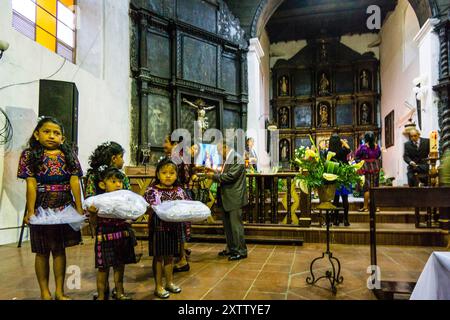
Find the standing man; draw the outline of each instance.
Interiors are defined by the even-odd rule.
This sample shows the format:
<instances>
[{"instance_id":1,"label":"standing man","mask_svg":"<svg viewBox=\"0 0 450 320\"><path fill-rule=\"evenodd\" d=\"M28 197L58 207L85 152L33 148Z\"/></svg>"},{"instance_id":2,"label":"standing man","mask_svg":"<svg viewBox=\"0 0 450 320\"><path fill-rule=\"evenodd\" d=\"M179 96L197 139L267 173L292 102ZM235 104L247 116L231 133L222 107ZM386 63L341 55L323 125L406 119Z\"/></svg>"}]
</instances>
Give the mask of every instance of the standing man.
<instances>
[{"instance_id":1,"label":"standing man","mask_svg":"<svg viewBox=\"0 0 450 320\"><path fill-rule=\"evenodd\" d=\"M205 176L219 183L218 198L218 203L223 209L223 223L227 246L225 250L219 252L219 256L228 256L230 261L247 258L247 249L244 237L244 228L242 220L242 209L248 202L246 188L246 172L243 158L237 153L225 142L218 142L217 147L218 151L223 160L222 172L218 173L211 169L205 168L208 172Z\"/></svg>"},{"instance_id":2,"label":"standing man","mask_svg":"<svg viewBox=\"0 0 450 320\"><path fill-rule=\"evenodd\" d=\"M255 171L257 171L257 165L258 159L257 154L254 148L254 139L251 137L247 139L246 144L246 160L248 159L249 162L249 166L252 166Z\"/></svg>"},{"instance_id":3,"label":"standing man","mask_svg":"<svg viewBox=\"0 0 450 320\"><path fill-rule=\"evenodd\" d=\"M406 142L404 146L404 154L403 159L408 165L407 172L408 184L411 188L418 185L418 181L415 176L415 174L428 174L429 170L429 167L427 159L429 155L429 139L423 138L420 137L420 133L417 129L412 129L409 133L410 141ZM421 181L426 184L428 183L428 177L426 180L422 178Z\"/></svg>"}]
</instances>

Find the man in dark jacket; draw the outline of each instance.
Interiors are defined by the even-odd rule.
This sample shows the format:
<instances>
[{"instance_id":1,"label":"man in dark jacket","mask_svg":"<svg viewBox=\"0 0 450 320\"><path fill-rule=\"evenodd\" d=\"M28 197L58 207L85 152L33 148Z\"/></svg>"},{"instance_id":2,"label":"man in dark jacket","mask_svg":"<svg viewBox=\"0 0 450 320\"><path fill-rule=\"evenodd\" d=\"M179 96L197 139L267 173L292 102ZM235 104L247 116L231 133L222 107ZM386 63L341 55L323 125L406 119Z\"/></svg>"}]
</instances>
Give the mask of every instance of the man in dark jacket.
<instances>
[{"instance_id":1,"label":"man in dark jacket","mask_svg":"<svg viewBox=\"0 0 450 320\"><path fill-rule=\"evenodd\" d=\"M429 155L429 139L423 138L420 137L420 133L417 129L412 129L409 133L410 141L406 142L404 146L404 154L403 159L408 165L407 171L408 183L409 187L418 186L418 180L415 176L416 173L420 175L428 174L429 170L429 167L427 159ZM421 182L427 184L429 178L422 177Z\"/></svg>"},{"instance_id":2,"label":"man in dark jacket","mask_svg":"<svg viewBox=\"0 0 450 320\"><path fill-rule=\"evenodd\" d=\"M215 181L219 183L218 196L218 203L224 210L223 223L227 245L227 248L219 253L220 256L229 256L229 260L239 260L247 257L247 249L244 237L244 229L242 219L242 208L248 204L246 185L246 172L244 159L225 142L219 142L217 146L218 150L224 161L221 172L215 172L208 170L207 176Z\"/></svg>"}]
</instances>

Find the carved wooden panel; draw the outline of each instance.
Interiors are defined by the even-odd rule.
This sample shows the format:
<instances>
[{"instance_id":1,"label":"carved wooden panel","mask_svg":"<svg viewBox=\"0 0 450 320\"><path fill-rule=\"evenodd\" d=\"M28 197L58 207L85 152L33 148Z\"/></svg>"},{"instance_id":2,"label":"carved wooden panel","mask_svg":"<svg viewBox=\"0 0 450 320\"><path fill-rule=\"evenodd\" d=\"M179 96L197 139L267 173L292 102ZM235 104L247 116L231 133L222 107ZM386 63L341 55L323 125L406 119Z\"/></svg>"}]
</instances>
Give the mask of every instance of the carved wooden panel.
<instances>
[{"instance_id":1,"label":"carved wooden panel","mask_svg":"<svg viewBox=\"0 0 450 320\"><path fill-rule=\"evenodd\" d=\"M157 13L162 16L173 17L175 12L175 4L176 0L146 0L148 1L149 9L154 12Z\"/></svg>"},{"instance_id":2,"label":"carved wooden panel","mask_svg":"<svg viewBox=\"0 0 450 320\"><path fill-rule=\"evenodd\" d=\"M223 115L224 117L223 124L223 128L226 129L236 129L241 128L240 123L240 117L241 119L239 112L238 112L234 110L224 109Z\"/></svg>"},{"instance_id":3,"label":"carved wooden panel","mask_svg":"<svg viewBox=\"0 0 450 320\"><path fill-rule=\"evenodd\" d=\"M184 0L182 1L177 1L177 15L180 20L212 33L217 33L217 7L205 1L201 0Z\"/></svg>"},{"instance_id":4,"label":"carved wooden panel","mask_svg":"<svg viewBox=\"0 0 450 320\"><path fill-rule=\"evenodd\" d=\"M296 149L302 146L307 147L311 147L312 145L310 138L307 136L300 136L295 138L295 147Z\"/></svg>"},{"instance_id":5,"label":"carved wooden panel","mask_svg":"<svg viewBox=\"0 0 450 320\"><path fill-rule=\"evenodd\" d=\"M351 101L347 102L338 102L336 108L336 125L341 126L349 126L353 125L353 105Z\"/></svg>"},{"instance_id":6,"label":"carved wooden panel","mask_svg":"<svg viewBox=\"0 0 450 320\"><path fill-rule=\"evenodd\" d=\"M147 50L148 64L151 74L154 75L165 78L170 78L171 74L171 65L170 46L170 42L169 38L155 33L149 32L147 35Z\"/></svg>"},{"instance_id":7,"label":"carved wooden panel","mask_svg":"<svg viewBox=\"0 0 450 320\"><path fill-rule=\"evenodd\" d=\"M313 119L312 115L312 109L310 104L305 104L307 105L302 105L294 107L294 125L296 128L307 127L311 127Z\"/></svg>"},{"instance_id":8,"label":"carved wooden panel","mask_svg":"<svg viewBox=\"0 0 450 320\"><path fill-rule=\"evenodd\" d=\"M354 85L353 77L354 75L352 70L338 70L335 75L336 79L335 81L336 85L336 93L341 94L349 93L353 93L354 89L353 83Z\"/></svg>"},{"instance_id":9,"label":"carved wooden panel","mask_svg":"<svg viewBox=\"0 0 450 320\"><path fill-rule=\"evenodd\" d=\"M201 83L215 87L217 84L217 46L204 41L199 40L189 36L183 36L182 66L183 74L183 79Z\"/></svg>"},{"instance_id":10,"label":"carved wooden panel","mask_svg":"<svg viewBox=\"0 0 450 320\"><path fill-rule=\"evenodd\" d=\"M171 104L168 96L165 96L153 94L149 94L148 97L148 140L151 145L155 147L157 146L162 147L164 140L165 136L171 132L171 121L172 117L171 112Z\"/></svg>"},{"instance_id":11,"label":"carved wooden panel","mask_svg":"<svg viewBox=\"0 0 450 320\"><path fill-rule=\"evenodd\" d=\"M238 75L238 65L235 58L231 57L223 56L222 63L222 86L228 93L237 94L240 83Z\"/></svg>"},{"instance_id":12,"label":"carved wooden panel","mask_svg":"<svg viewBox=\"0 0 450 320\"><path fill-rule=\"evenodd\" d=\"M312 84L311 86L312 80L311 71L308 69L300 69L295 72L293 82L294 80L294 94L297 96L311 96L312 92Z\"/></svg>"},{"instance_id":13,"label":"carved wooden panel","mask_svg":"<svg viewBox=\"0 0 450 320\"><path fill-rule=\"evenodd\" d=\"M191 137L194 137L194 126L196 119L196 113L194 109L185 104L181 104L181 128L185 129L189 131L191 135Z\"/></svg>"}]
</instances>

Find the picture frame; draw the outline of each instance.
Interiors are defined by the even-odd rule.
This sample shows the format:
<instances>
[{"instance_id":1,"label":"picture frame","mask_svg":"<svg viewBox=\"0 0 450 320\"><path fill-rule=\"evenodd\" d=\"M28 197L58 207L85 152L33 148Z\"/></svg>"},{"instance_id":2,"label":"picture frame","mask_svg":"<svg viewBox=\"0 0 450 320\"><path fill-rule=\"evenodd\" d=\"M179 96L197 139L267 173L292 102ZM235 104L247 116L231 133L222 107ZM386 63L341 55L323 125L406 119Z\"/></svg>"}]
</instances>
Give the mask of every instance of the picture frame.
<instances>
[{"instance_id":1,"label":"picture frame","mask_svg":"<svg viewBox=\"0 0 450 320\"><path fill-rule=\"evenodd\" d=\"M385 147L388 148L395 145L394 136L394 110L391 111L391 112L387 114L384 120L385 130Z\"/></svg>"}]
</instances>

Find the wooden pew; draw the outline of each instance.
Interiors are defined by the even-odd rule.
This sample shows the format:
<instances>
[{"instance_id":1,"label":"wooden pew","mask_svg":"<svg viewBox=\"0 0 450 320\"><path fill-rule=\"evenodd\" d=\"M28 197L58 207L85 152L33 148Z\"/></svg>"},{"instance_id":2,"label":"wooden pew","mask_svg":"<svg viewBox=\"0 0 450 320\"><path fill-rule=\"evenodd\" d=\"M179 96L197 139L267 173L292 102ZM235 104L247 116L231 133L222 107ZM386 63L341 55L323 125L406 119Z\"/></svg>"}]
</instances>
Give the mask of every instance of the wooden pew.
<instances>
[{"instance_id":1,"label":"wooden pew","mask_svg":"<svg viewBox=\"0 0 450 320\"><path fill-rule=\"evenodd\" d=\"M446 208L450 207L450 187L380 187L370 189L370 243L371 265L377 267L376 236L376 207L442 207ZM375 295L380 299L393 299L395 294L411 294L416 283L411 282L385 281L380 280L379 286L373 289ZM382 275L382 267L381 272Z\"/></svg>"}]
</instances>

